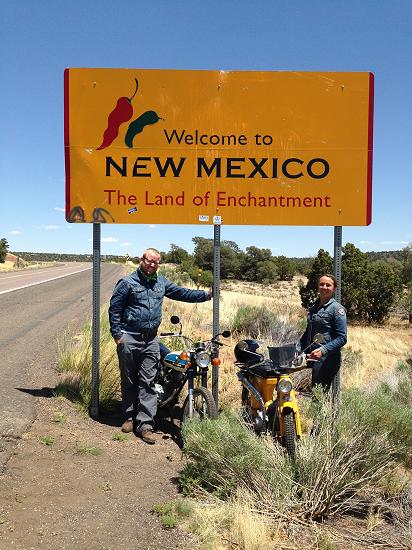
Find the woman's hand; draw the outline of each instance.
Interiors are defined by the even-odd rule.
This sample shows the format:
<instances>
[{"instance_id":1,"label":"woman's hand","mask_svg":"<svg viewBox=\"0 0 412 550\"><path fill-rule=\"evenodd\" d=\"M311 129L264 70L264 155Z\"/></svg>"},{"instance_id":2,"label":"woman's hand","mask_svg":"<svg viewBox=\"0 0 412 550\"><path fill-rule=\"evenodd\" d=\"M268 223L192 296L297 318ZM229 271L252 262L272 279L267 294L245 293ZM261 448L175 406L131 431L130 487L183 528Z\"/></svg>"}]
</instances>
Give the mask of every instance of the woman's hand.
<instances>
[{"instance_id":1,"label":"woman's hand","mask_svg":"<svg viewBox=\"0 0 412 550\"><path fill-rule=\"evenodd\" d=\"M312 351L308 356L309 359L318 360L322 357L322 352L321 348L319 348L317 349Z\"/></svg>"}]
</instances>

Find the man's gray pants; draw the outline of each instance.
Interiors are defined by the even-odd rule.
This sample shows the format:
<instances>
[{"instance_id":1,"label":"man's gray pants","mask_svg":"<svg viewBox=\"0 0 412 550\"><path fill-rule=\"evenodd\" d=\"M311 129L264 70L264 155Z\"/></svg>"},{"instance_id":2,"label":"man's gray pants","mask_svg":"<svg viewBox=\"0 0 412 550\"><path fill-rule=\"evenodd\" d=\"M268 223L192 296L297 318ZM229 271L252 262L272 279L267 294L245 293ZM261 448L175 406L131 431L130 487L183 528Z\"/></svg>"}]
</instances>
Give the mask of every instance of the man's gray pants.
<instances>
[{"instance_id":1,"label":"man's gray pants","mask_svg":"<svg viewBox=\"0 0 412 550\"><path fill-rule=\"evenodd\" d=\"M154 420L157 410L157 396L154 385L155 378L157 373L160 356L158 340L156 336L145 340L140 336L124 333L121 341L117 347L121 379L122 406L125 419L132 420L135 414L136 424L136 432L153 429Z\"/></svg>"}]
</instances>

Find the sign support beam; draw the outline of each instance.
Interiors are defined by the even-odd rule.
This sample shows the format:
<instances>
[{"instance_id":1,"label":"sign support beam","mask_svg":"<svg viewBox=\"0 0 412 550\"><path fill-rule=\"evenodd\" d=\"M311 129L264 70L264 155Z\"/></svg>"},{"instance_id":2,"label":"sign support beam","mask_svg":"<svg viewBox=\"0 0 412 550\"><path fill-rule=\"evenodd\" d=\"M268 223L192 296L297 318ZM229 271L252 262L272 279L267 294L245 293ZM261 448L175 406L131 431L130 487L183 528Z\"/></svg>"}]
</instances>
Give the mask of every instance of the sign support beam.
<instances>
[{"instance_id":1,"label":"sign support beam","mask_svg":"<svg viewBox=\"0 0 412 550\"><path fill-rule=\"evenodd\" d=\"M219 333L219 308L220 286L220 224L214 224L214 262L213 269L214 267L213 276L213 336ZM218 366L212 366L212 393L218 410Z\"/></svg>"},{"instance_id":2,"label":"sign support beam","mask_svg":"<svg viewBox=\"0 0 412 550\"><path fill-rule=\"evenodd\" d=\"M337 288L335 292L335 299L341 304L341 286L342 274L341 269L342 247L342 226L334 226L334 275L337 281ZM336 402L338 401L340 390L340 371L339 369L333 380L332 385L332 393L333 401Z\"/></svg>"},{"instance_id":3,"label":"sign support beam","mask_svg":"<svg viewBox=\"0 0 412 550\"><path fill-rule=\"evenodd\" d=\"M92 390L90 410L90 414L93 419L99 417L99 374L100 352L100 264L101 242L101 229L99 223L93 223L93 273L92 308L93 312L92 319Z\"/></svg>"}]
</instances>

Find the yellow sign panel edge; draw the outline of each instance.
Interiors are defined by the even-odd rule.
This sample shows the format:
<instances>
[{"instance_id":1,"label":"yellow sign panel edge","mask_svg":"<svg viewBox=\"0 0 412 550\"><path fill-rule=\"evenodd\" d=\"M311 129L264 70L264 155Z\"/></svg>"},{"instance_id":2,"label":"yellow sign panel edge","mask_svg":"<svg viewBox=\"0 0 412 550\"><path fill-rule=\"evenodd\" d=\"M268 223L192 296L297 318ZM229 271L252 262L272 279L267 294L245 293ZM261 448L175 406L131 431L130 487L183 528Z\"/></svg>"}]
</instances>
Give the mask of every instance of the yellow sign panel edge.
<instances>
[{"instance_id":1,"label":"yellow sign panel edge","mask_svg":"<svg viewBox=\"0 0 412 550\"><path fill-rule=\"evenodd\" d=\"M365 221L362 223L356 223L352 225L369 225L371 222L372 198L372 164L373 142L373 129L374 77L372 73L367 73L369 76L369 103L368 126L368 139L366 187L366 203ZM83 219L69 220L70 198L70 124L69 111L70 107L69 86L69 71L72 69L66 69L64 75L64 89L65 93L64 112L64 120L65 124L64 129L65 153L66 177L66 219L69 221L87 221ZM218 74L218 71L174 71L168 70L168 72L202 73L214 73ZM90 222L106 221L110 223L117 223L108 219L94 219ZM241 74L258 73L255 71L234 71ZM131 221L127 220L118 223L147 223L147 221L141 222ZM301 73L307 75L326 75L329 73ZM97 69L100 71L117 71L125 69ZM181 223L187 224L192 222L185 220L172 223ZM148 69L130 69L133 70L148 71ZM330 225L330 223L325 224L319 223L312 225ZM357 74L355 73L332 73L335 74ZM247 222L240 222L245 225L253 225ZM275 225L273 224L260 223L258 225ZM85 71L94 69L79 69ZM156 223L161 223L163 222L157 220ZM337 220L336 225L341 225ZM261 75L265 72L257 72ZM297 74L295 72L285 74ZM172 222L168 221L162 223L170 223ZM296 225L295 222L289 225ZM221 222L225 223L224 218ZM309 225L305 223L303 225Z\"/></svg>"}]
</instances>

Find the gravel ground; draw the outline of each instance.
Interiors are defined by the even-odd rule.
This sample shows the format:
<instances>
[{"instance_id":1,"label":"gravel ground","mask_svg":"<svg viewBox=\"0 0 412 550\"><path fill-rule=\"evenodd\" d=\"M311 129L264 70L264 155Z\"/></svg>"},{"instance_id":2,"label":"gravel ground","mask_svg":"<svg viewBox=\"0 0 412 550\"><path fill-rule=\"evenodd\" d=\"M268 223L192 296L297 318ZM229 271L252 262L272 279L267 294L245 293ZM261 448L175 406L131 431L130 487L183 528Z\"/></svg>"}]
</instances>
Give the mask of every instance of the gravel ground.
<instances>
[{"instance_id":1,"label":"gravel ground","mask_svg":"<svg viewBox=\"0 0 412 550\"><path fill-rule=\"evenodd\" d=\"M152 510L154 504L174 499L178 496L175 480L181 465L181 452L174 436L174 428L165 422L162 431L157 430L157 443L151 447L130 433L124 441L114 439L120 435L120 418L109 418L100 422L94 421L77 410L73 404L64 399L51 396L45 389L42 396L35 397L36 418L30 429L18 439L4 473L0 478L0 545L2 549L16 548L21 549L42 548L135 549L172 549L197 548L195 541L177 529L165 530ZM47 376L47 386L51 382Z\"/></svg>"},{"instance_id":2,"label":"gravel ground","mask_svg":"<svg viewBox=\"0 0 412 550\"><path fill-rule=\"evenodd\" d=\"M72 330L78 329L90 313L90 291L72 304L68 302L57 306L58 312L53 318L46 319L24 335L4 345L3 370L11 373L8 380L3 380L3 389L8 383L11 396L5 395L4 403L10 402L26 421L20 423L17 411L13 431L3 430L0 440L0 457L5 465L0 475L0 550L19 549L148 549L176 549L197 548L198 544L192 537L177 529L165 530L152 510L153 505L179 497L176 480L182 461L177 428L174 424L164 421L157 432L157 443L151 447L130 433L125 440L116 439L120 434L121 417L114 415L94 421L65 399L55 397L52 391L60 379L56 369L58 341L61 330L60 319L70 319ZM40 285L24 295L24 306L27 316L29 305L33 307L43 299L36 295L44 287L49 300L63 300L60 290L56 288L56 298L50 297L54 286ZM107 300L119 273L113 273L111 280L102 284L102 301ZM15 294L9 311L20 311L21 306L15 304L20 295ZM20 372L19 353L20 357L22 382L13 379L12 373ZM24 410L26 401L33 413Z\"/></svg>"}]
</instances>

